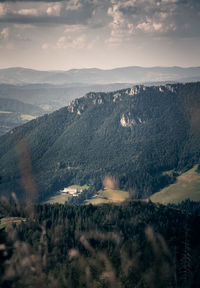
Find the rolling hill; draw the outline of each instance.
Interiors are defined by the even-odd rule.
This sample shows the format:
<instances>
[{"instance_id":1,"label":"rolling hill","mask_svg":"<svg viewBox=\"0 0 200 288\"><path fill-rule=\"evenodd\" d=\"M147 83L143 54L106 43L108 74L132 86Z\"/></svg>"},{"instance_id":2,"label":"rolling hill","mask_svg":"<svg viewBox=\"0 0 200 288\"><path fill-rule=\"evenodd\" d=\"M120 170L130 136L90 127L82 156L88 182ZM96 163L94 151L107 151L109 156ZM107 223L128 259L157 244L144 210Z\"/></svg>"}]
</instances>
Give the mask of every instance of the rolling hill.
<instances>
[{"instance_id":1,"label":"rolling hill","mask_svg":"<svg viewBox=\"0 0 200 288\"><path fill-rule=\"evenodd\" d=\"M38 83L43 84L43 83L54 84L70 84L74 83L95 84L123 83L136 83L162 81L195 81L200 80L200 67L190 67L186 68L178 67L147 67L131 66L129 67L122 67L108 70L104 70L95 68L81 69L73 69L66 71L39 71L30 69L22 68L14 68L0 69L0 83L13 84L34 84Z\"/></svg>"}]
</instances>

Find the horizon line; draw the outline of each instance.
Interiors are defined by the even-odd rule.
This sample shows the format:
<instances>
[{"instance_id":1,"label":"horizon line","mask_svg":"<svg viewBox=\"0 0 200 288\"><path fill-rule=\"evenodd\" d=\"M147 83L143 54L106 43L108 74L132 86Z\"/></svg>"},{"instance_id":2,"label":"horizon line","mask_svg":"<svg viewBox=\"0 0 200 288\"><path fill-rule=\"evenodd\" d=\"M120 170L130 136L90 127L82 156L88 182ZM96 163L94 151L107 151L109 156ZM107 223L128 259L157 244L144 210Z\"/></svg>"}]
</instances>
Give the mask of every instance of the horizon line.
<instances>
[{"instance_id":1,"label":"horizon line","mask_svg":"<svg viewBox=\"0 0 200 288\"><path fill-rule=\"evenodd\" d=\"M41 72L69 72L75 70L96 70L109 71L118 69L129 68L141 68L145 69L160 68L178 68L185 69L196 68L200 68L200 66L181 66L177 65L169 66L158 66L160 65L152 66L142 66L134 65L130 65L128 66L118 66L111 68L107 68L91 67L85 67L65 69L44 69L38 69L29 67L17 66L12 66L1 68L0 67L0 71L3 70L19 69L30 70Z\"/></svg>"}]
</instances>

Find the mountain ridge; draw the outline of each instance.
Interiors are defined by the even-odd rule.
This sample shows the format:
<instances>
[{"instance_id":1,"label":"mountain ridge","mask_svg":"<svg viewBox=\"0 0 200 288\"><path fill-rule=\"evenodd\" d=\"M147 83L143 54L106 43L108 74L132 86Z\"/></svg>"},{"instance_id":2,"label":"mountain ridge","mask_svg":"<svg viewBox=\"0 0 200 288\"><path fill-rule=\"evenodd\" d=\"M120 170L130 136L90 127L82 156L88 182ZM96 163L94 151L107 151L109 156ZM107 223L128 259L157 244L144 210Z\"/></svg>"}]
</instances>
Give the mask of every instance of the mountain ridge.
<instances>
[{"instance_id":1,"label":"mountain ridge","mask_svg":"<svg viewBox=\"0 0 200 288\"><path fill-rule=\"evenodd\" d=\"M153 67L128 66L126 67L120 67L109 69L92 68L88 68L64 70L50 70L44 71L18 67L12 68L0 69L0 83L19 84L36 83L63 84L81 82L79 83L102 84L115 83L123 82L130 83L134 83L162 81L182 81L186 82L193 79L193 78L197 80L200 79L200 67L181 67L177 66L169 67L161 67L157 66Z\"/></svg>"},{"instance_id":2,"label":"mountain ridge","mask_svg":"<svg viewBox=\"0 0 200 288\"><path fill-rule=\"evenodd\" d=\"M130 84L121 83L117 84L111 84L103 85L99 84L95 85L76 83L71 84L60 85L50 84L34 84L16 85L0 84L0 99L3 99L0 102L0 111L4 111L6 106L9 108L11 105L11 101L13 101L12 106L15 101L20 101L22 106L30 107L30 109L26 109L26 113L24 114L32 115L33 107L28 105L38 106L37 107L38 112L35 116L43 115L54 111L69 104L71 100L80 97L86 93L90 91L111 91L117 89L121 89L130 86ZM15 105L16 109L16 115L10 115L1 113L0 126L0 134L3 134L8 131L12 128L24 123L24 121L20 121L19 114L22 109L18 106Z\"/></svg>"},{"instance_id":3,"label":"mountain ridge","mask_svg":"<svg viewBox=\"0 0 200 288\"><path fill-rule=\"evenodd\" d=\"M163 171L173 169L179 171L186 170L198 163L200 158L199 143L200 134L197 129L199 123L198 112L200 108L200 82L196 83L178 84L159 86L151 86L137 85L131 88L107 93L98 93L90 92L83 97L72 101L70 105L51 114L40 117L20 127L14 129L9 133L0 138L0 169L2 176L2 195L9 195L11 190L15 192L21 200L25 196L26 192L23 186L23 171L18 168L31 162L32 166L30 172L37 186L37 197L41 201L64 187L74 184L82 185L87 184L97 190L102 188L103 178L110 175L118 180L120 189L128 190L132 193L132 197L141 198L152 194L175 180L176 176L163 175ZM27 154L24 160L24 148Z\"/></svg>"}]
</instances>

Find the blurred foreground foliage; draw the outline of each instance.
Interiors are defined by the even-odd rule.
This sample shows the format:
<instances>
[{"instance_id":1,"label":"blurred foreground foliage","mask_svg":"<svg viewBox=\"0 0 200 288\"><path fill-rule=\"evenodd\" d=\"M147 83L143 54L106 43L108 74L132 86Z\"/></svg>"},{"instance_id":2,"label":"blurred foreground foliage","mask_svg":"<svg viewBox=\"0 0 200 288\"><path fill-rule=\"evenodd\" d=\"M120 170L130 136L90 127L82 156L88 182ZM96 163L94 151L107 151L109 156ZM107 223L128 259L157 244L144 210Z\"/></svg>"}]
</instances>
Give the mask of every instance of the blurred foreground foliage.
<instances>
[{"instance_id":1,"label":"blurred foreground foliage","mask_svg":"<svg viewBox=\"0 0 200 288\"><path fill-rule=\"evenodd\" d=\"M20 223L9 224L0 230L0 287L51 287L61 288L66 287L74 288L85 287L102 287L148 288L154 287L158 288L169 287L200 287L200 278L199 274L200 264L199 260L200 254L200 218L197 211L188 209L191 203L187 202L187 212L181 210L174 206L173 208L140 201L133 201L118 205L107 204L96 206L89 205L79 206L62 205L58 204L50 205L30 205L12 204L8 202L1 202L0 209L1 218L12 217L18 217L25 220Z\"/></svg>"}]
</instances>

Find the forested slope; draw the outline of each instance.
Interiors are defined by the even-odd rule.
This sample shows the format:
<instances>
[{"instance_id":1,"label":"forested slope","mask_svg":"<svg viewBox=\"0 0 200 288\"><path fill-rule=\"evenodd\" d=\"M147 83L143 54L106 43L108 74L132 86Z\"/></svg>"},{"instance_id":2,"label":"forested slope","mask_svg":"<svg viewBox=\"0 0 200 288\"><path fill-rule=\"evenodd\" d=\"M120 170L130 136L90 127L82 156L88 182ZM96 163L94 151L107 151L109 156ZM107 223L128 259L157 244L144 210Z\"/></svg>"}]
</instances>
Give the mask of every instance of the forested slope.
<instances>
[{"instance_id":1,"label":"forested slope","mask_svg":"<svg viewBox=\"0 0 200 288\"><path fill-rule=\"evenodd\" d=\"M118 180L120 189L130 190L132 197L146 197L175 180L177 171L184 171L198 163L200 154L199 143L200 132L199 128L200 94L200 83L177 84L154 87L138 86L128 89L107 93L89 93L85 96L72 102L69 106L61 109L49 115L46 115L17 128L0 138L0 173L2 177L2 184L1 195L9 195L14 191L20 199L25 199L25 195L29 194L28 199L36 199L43 200L60 189L71 184L88 184L94 190L102 187L102 181L105 176L111 176ZM169 170L173 170L172 174L162 173Z\"/></svg>"}]
</instances>

